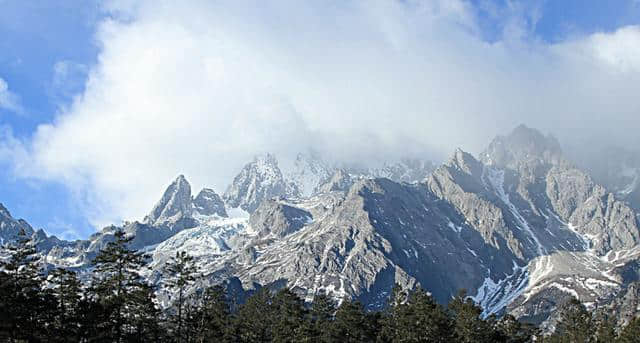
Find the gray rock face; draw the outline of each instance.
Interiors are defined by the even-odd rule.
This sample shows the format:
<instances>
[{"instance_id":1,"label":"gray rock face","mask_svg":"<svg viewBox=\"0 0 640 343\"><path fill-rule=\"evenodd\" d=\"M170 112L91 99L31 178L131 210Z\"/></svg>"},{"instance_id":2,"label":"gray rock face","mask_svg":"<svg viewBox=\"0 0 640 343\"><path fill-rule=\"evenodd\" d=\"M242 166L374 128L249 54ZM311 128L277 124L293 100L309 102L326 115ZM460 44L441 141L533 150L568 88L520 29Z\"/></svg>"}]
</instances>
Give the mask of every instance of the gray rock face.
<instances>
[{"instance_id":1,"label":"gray rock face","mask_svg":"<svg viewBox=\"0 0 640 343\"><path fill-rule=\"evenodd\" d=\"M228 217L225 207L225 205L221 197L211 189L207 188L203 188L198 194L193 201L193 207L196 212L202 215L209 216L213 215L217 215L221 217Z\"/></svg>"},{"instance_id":2,"label":"gray rock face","mask_svg":"<svg viewBox=\"0 0 640 343\"><path fill-rule=\"evenodd\" d=\"M267 154L263 156L257 157L251 163L247 164L235 178L230 186L227 190L224 195L225 202L231 207L239 207L250 213L256 210L262 201L272 198L283 196L298 196L298 190L291 184L286 182L276 160L275 155Z\"/></svg>"},{"instance_id":3,"label":"gray rock face","mask_svg":"<svg viewBox=\"0 0 640 343\"><path fill-rule=\"evenodd\" d=\"M34 230L26 221L14 219L11 215L8 209L6 209L0 202L0 244L4 244L6 242L10 242L15 240L19 232L22 230L28 235L34 234Z\"/></svg>"},{"instance_id":4,"label":"gray rock face","mask_svg":"<svg viewBox=\"0 0 640 343\"><path fill-rule=\"evenodd\" d=\"M412 183L423 182L437 167L430 161L415 159L410 159L406 158L394 163L386 163L383 167L370 170L369 174L377 178L386 178L396 182Z\"/></svg>"},{"instance_id":5,"label":"gray rock face","mask_svg":"<svg viewBox=\"0 0 640 343\"><path fill-rule=\"evenodd\" d=\"M445 302L461 288L467 289L472 298L486 309L485 314L509 312L521 318L553 327L555 308L567 298L575 296L593 306L629 308L633 305L618 305L617 299L627 304L639 281L640 232L634 210L565 159L555 139L521 125L508 135L496 138L478 159L458 148L447 162L434 170L420 164L394 169L386 175L393 179L373 177L373 172L362 173L314 164L312 182L287 182L272 155L258 158L244 167L224 196L227 205L251 211L250 218L226 218L223 201L213 191L205 189L193 200L188 182L179 177L170 187L144 223L129 223L124 226L125 231L137 237L133 245L154 255L149 280L158 281L166 258L181 249L192 253L206 277L199 285L226 282L249 291L257 286L290 287L308 300L320 290L339 298L356 298L372 309L381 308L395 283L409 289L420 286L428 290L441 302ZM108 227L86 241L71 243L49 241L46 256L52 264L80 266L111 239L117 227ZM320 183L315 176L325 172L330 176ZM0 219L7 217L7 211L0 207ZM315 185L310 196L307 185Z\"/></svg>"},{"instance_id":6,"label":"gray rock face","mask_svg":"<svg viewBox=\"0 0 640 343\"><path fill-rule=\"evenodd\" d=\"M274 200L266 200L250 215L249 223L254 230L258 231L258 236L262 238L271 235L281 238L295 232L312 220L311 214L304 210L284 204Z\"/></svg>"},{"instance_id":7,"label":"gray rock face","mask_svg":"<svg viewBox=\"0 0 640 343\"><path fill-rule=\"evenodd\" d=\"M161 199L155 206L149 215L145 219L145 223L157 226L170 223L175 223L184 218L191 216L192 206L191 187L184 176L180 175L176 179L166 190Z\"/></svg>"},{"instance_id":8,"label":"gray rock face","mask_svg":"<svg viewBox=\"0 0 640 343\"><path fill-rule=\"evenodd\" d=\"M357 178L352 176L342 169L337 169L332 175L316 188L316 193L324 193L336 191L340 191L342 192L346 191L353 185Z\"/></svg>"},{"instance_id":9,"label":"gray rock face","mask_svg":"<svg viewBox=\"0 0 640 343\"><path fill-rule=\"evenodd\" d=\"M317 193L317 188L320 184L328 179L335 172L335 167L326 162L316 153L312 153L308 154L298 154L294 163L292 170L287 173L288 180L292 182L299 191L302 196L308 197Z\"/></svg>"},{"instance_id":10,"label":"gray rock face","mask_svg":"<svg viewBox=\"0 0 640 343\"><path fill-rule=\"evenodd\" d=\"M435 166L432 162L424 160L404 158L396 162L386 162L380 167L357 167L336 163L329 163L325 161L317 154L299 154L294 163L293 170L287 173L287 180L291 182L300 192L301 196L308 197L319 193L326 192L328 183L337 184L331 181L338 174L343 181L343 185L338 187L341 191L349 187L356 179L387 178L396 182L416 183L424 181L429 174L435 170ZM348 178L353 180L347 183Z\"/></svg>"},{"instance_id":11,"label":"gray rock face","mask_svg":"<svg viewBox=\"0 0 640 343\"><path fill-rule=\"evenodd\" d=\"M601 184L616 195L616 198L627 201L636 211L640 210L640 151L634 151L618 147L599 147L595 146L589 148L588 152L582 151L572 151L572 156L581 168L589 172L589 173L597 183Z\"/></svg>"},{"instance_id":12,"label":"gray rock face","mask_svg":"<svg viewBox=\"0 0 640 343\"><path fill-rule=\"evenodd\" d=\"M564 163L564 158L558 141L552 136L545 136L536 130L521 125L516 128L507 136L499 136L495 138L481 155L480 159L486 164L502 168L518 169L523 166L534 166L546 164L550 164L554 165Z\"/></svg>"}]
</instances>

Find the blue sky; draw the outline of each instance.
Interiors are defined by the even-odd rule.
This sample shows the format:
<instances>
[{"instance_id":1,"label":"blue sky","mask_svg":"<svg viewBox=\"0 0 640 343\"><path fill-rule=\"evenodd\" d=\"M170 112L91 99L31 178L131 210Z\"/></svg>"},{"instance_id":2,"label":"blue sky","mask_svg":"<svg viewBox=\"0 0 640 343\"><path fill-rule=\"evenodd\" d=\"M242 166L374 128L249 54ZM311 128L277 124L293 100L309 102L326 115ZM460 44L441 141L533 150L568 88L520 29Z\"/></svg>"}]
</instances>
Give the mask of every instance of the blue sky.
<instances>
[{"instance_id":1,"label":"blue sky","mask_svg":"<svg viewBox=\"0 0 640 343\"><path fill-rule=\"evenodd\" d=\"M98 57L101 52L101 43L96 37L96 30L107 15L97 2L86 0L34 1L0 0L0 77L8 87L7 91L13 99L13 106L0 106L0 128L9 129L13 138L26 142L32 139L39 124L53 124L55 118L69 106L74 98L84 92L88 73L98 62ZM530 2L473 0L469 3L473 8L482 39L489 44L504 39L505 28L510 22L504 18L510 16L518 17L526 32L526 40L538 40L548 45L601 32L614 32L622 27L640 24L640 2L636 0L601 1L569 0ZM85 237L95 230L95 222L90 219L82 191L52 177L40 178L35 171L29 178L16 172L15 159L0 159L0 201L17 217L26 219L34 226L66 238ZM167 175L182 173L181 166L175 165L175 172L169 171ZM107 201L117 201L117 195ZM153 204L139 205L150 208Z\"/></svg>"},{"instance_id":2,"label":"blue sky","mask_svg":"<svg viewBox=\"0 0 640 343\"><path fill-rule=\"evenodd\" d=\"M10 91L18 97L22 111L17 113L0 107L0 126L8 126L17 137L29 137L39 124L53 121L59 107L69 103L72 97L83 90L86 73L82 72L95 63L99 49L93 38L100 15L96 2L85 0L41 1L0 1L0 76L8 85ZM60 234L72 228L84 235L93 230L78 209L67 188L61 184L16 178L6 161L0 168L0 200L16 217L25 218L36 227ZM87 67L76 68L60 85L56 81L56 65L61 63L76 64Z\"/></svg>"}]
</instances>

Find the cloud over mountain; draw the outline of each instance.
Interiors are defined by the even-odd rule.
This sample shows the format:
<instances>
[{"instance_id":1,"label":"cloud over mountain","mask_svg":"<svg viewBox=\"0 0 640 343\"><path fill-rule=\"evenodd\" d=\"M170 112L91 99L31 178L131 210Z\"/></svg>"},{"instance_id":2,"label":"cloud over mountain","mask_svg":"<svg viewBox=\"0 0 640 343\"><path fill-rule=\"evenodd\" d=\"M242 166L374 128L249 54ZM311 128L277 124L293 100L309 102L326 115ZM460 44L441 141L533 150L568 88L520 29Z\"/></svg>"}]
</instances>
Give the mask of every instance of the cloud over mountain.
<instances>
[{"instance_id":1,"label":"cloud over mountain","mask_svg":"<svg viewBox=\"0 0 640 343\"><path fill-rule=\"evenodd\" d=\"M527 30L536 17L525 17L517 11L507 13L499 40L488 42L482 37L477 9L465 1L376 1L316 2L283 1L259 3L187 1L111 1L105 9L111 13L95 36L102 49L97 64L89 71L87 83L72 105L61 112L53 123L40 126L30 139L17 141L8 134L0 143L0 156L12 160L18 175L63 181L93 208L88 214L96 225L122 218L140 218L166 181L184 172L197 188L208 185L222 192L239 168L256 153L269 151L286 158L295 152L312 148L336 160L376 161L405 155L438 158L461 146L469 149L486 145L490 138L523 122L571 142L588 137L615 137L618 143L637 144L639 100L636 86L640 80L640 28L631 26L612 32L578 36L553 44L542 42Z\"/></svg>"}]
</instances>

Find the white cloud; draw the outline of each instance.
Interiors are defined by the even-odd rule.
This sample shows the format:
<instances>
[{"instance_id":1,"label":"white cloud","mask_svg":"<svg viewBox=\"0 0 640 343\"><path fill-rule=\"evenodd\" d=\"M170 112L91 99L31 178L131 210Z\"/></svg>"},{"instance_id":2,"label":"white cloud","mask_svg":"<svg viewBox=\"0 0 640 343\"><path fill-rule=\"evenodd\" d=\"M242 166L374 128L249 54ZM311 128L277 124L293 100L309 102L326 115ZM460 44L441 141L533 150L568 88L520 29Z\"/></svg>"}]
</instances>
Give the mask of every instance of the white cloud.
<instances>
[{"instance_id":1,"label":"white cloud","mask_svg":"<svg viewBox=\"0 0 640 343\"><path fill-rule=\"evenodd\" d=\"M22 113L22 108L18 96L10 91L7 83L4 79L0 78L0 109L4 109L13 112L18 113Z\"/></svg>"},{"instance_id":2,"label":"white cloud","mask_svg":"<svg viewBox=\"0 0 640 343\"><path fill-rule=\"evenodd\" d=\"M627 143L639 143L629 132L639 129L637 86L640 74L637 48L638 28L631 27L607 34L596 34L549 46L527 36L527 25L534 25L539 15L530 16L526 25L513 18L505 18L504 39L492 44L480 39L473 8L465 1L429 1L259 2L163 1L117 1L109 3L117 18L104 21L96 38L103 48L96 66L90 71L84 93L51 124L40 126L31 140L4 149L19 152L13 157L18 175L61 180L70 186L86 204L89 218L97 225L142 217L160 195L169 180L184 172L197 188L207 184L222 192L242 164L257 152L272 151L284 157L312 146L335 159L370 161L402 155L434 157L449 153L456 145L477 153L496 133L502 133L522 122L567 137L606 134L624 138Z\"/></svg>"},{"instance_id":3,"label":"white cloud","mask_svg":"<svg viewBox=\"0 0 640 343\"><path fill-rule=\"evenodd\" d=\"M54 63L53 71L51 95L55 98L67 98L72 97L84 90L84 85L88 71L88 66L84 64L68 60L62 60Z\"/></svg>"}]
</instances>

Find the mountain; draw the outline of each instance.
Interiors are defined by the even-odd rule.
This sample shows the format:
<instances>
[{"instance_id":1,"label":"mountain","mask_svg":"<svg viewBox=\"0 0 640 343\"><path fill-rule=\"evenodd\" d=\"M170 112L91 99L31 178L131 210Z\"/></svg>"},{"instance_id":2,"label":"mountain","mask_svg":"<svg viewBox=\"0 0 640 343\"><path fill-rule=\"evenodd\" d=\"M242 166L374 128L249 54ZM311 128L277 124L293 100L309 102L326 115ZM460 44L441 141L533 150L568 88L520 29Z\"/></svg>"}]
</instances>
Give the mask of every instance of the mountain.
<instances>
[{"instance_id":1,"label":"mountain","mask_svg":"<svg viewBox=\"0 0 640 343\"><path fill-rule=\"evenodd\" d=\"M28 235L32 235L34 232L33 228L24 220L17 220L12 217L8 209L6 209L0 202L0 244L6 242L15 240L19 232L22 230Z\"/></svg>"},{"instance_id":2,"label":"mountain","mask_svg":"<svg viewBox=\"0 0 640 343\"><path fill-rule=\"evenodd\" d=\"M346 179L379 178L386 178L396 182L417 183L425 180L427 177L435 168L432 162L424 160L404 158L396 162L386 162L380 167L371 167L365 168L336 163L330 163L324 160L316 153L309 153L307 154L298 154L292 168L285 173L287 180L293 184L301 196L308 197L326 191L327 184L334 183L336 177L343 179L344 182L349 183Z\"/></svg>"},{"instance_id":3,"label":"mountain","mask_svg":"<svg viewBox=\"0 0 640 343\"><path fill-rule=\"evenodd\" d=\"M325 182L334 174L336 167L326 162L316 153L302 154L297 154L293 167L286 173L289 180L294 183L302 196L307 197L316 193L320 185Z\"/></svg>"},{"instance_id":4,"label":"mountain","mask_svg":"<svg viewBox=\"0 0 640 343\"><path fill-rule=\"evenodd\" d=\"M226 211L224 202L220 196L213 190L208 188L203 188L198 194L192 201L193 208L196 213L200 215L207 216L211 216L216 215L220 217L229 217Z\"/></svg>"},{"instance_id":5,"label":"mountain","mask_svg":"<svg viewBox=\"0 0 640 343\"><path fill-rule=\"evenodd\" d=\"M587 170L594 179L611 191L615 193L617 198L627 201L635 210L640 210L640 152L617 147L608 146L603 148L594 147L585 154L573 153L580 166Z\"/></svg>"},{"instance_id":6,"label":"mountain","mask_svg":"<svg viewBox=\"0 0 640 343\"><path fill-rule=\"evenodd\" d=\"M259 156L243 167L222 197L206 187L194 199L188 181L182 175L172 182L143 222L125 223L122 227L110 226L83 241L67 242L43 236L49 247L40 251L46 263L84 270L95 253L109 241L117 228L135 236L132 246L151 254L151 267L146 276L155 283L161 280L167 259L181 249L192 255L204 276L190 291L211 284L234 285L236 293L249 293L261 287L289 287L308 300L321 291L340 299L347 297L360 300L369 309L382 309L395 284L405 289L425 288L439 301L445 303L462 288L485 309L485 315L509 313L553 330L558 306L570 297L578 297L591 309L611 308L621 321L638 311L633 299L639 288L640 232L635 208L618 193L598 184L589 173L573 164L564 154L557 139L521 125L507 135L496 137L477 158L459 148L439 167L419 161L386 164L385 168L354 169L324 162L318 156L299 155L292 169L283 173L274 155ZM4 207L0 207L0 236L10 240L16 229L29 224L12 219ZM158 295L164 306L171 300L170 293Z\"/></svg>"},{"instance_id":7,"label":"mountain","mask_svg":"<svg viewBox=\"0 0 640 343\"><path fill-rule=\"evenodd\" d=\"M234 208L240 208L250 213L254 211L263 200L275 197L286 196L294 197L299 195L299 191L295 185L286 181L278 165L278 162L274 155L270 154L256 157L253 161L245 165L224 194L224 199L227 205Z\"/></svg>"},{"instance_id":8,"label":"mountain","mask_svg":"<svg viewBox=\"0 0 640 343\"><path fill-rule=\"evenodd\" d=\"M160 201L155 205L150 214L145 217L144 223L157 226L166 225L172 226L181 221L191 216L192 212L192 204L191 187L184 176L180 175L165 191Z\"/></svg>"}]
</instances>

